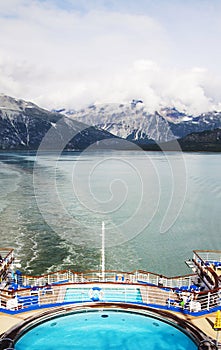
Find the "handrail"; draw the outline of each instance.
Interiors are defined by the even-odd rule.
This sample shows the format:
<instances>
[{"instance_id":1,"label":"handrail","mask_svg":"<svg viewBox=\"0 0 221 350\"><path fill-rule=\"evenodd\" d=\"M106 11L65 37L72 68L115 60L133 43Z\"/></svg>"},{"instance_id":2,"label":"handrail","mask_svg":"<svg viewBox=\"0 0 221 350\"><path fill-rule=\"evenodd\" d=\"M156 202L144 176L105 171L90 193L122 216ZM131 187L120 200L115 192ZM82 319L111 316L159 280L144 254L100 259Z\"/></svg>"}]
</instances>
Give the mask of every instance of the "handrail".
<instances>
[{"instance_id":1,"label":"handrail","mask_svg":"<svg viewBox=\"0 0 221 350\"><path fill-rule=\"evenodd\" d=\"M43 284L47 281L49 283L55 283L61 281L63 276L63 280L68 279L72 281L72 282L90 280L95 281L101 279L101 275L100 271L96 270L87 271L83 272L78 272L71 270L62 270L39 276L22 275L22 279L25 285L34 284L34 285ZM157 285L160 275L146 271L139 270L131 272L120 271L114 270L107 270L104 274L105 279L107 280L111 279L115 281L117 276L123 276L131 282L134 282L138 280L145 282L149 282ZM193 278L194 274L190 274L182 276L170 277L162 276L165 281L165 286L174 287L178 287L177 282L180 286L181 284L187 285L191 283L191 278Z\"/></svg>"},{"instance_id":2,"label":"handrail","mask_svg":"<svg viewBox=\"0 0 221 350\"><path fill-rule=\"evenodd\" d=\"M77 275L81 275L82 273L85 275L95 273L101 273L101 271L97 270L89 270L79 271L75 271L71 269L66 269L57 271L53 272L50 272L45 274L37 275L22 275L31 278L45 278L49 276L53 275L57 273L66 273L70 272ZM105 270L105 273L112 273L125 274L129 274L133 275L137 273L141 273L150 274L156 276L160 276L161 274L156 273L145 270L134 270L127 272L129 271L121 270ZM171 279L175 279L186 276L188 276L187 277L195 275L192 272L191 274L187 274L183 276L167 276L163 275L164 278Z\"/></svg>"},{"instance_id":3,"label":"handrail","mask_svg":"<svg viewBox=\"0 0 221 350\"><path fill-rule=\"evenodd\" d=\"M34 308L55 306L73 303L81 303L93 301L92 297L95 292L91 292L96 289L96 299L98 294L98 296L105 301L130 302L146 305L156 308L161 308L170 310L176 312L185 312L196 315L196 316L202 312L213 312L220 307L221 293L221 288L214 292L200 292L190 291L186 289L168 288L145 284L136 282L136 283L119 282L87 281L88 282L74 283L70 282L48 286L42 286L38 288L25 288L15 291L10 292L10 295L1 295L1 305L2 311L7 310L14 313L28 310ZM180 304L182 300L185 300L184 304ZM68 296L66 295L69 289ZM100 289L103 292L99 293ZM110 294L112 298L110 301Z\"/></svg>"},{"instance_id":4,"label":"handrail","mask_svg":"<svg viewBox=\"0 0 221 350\"><path fill-rule=\"evenodd\" d=\"M214 253L212 252L216 253L219 253L220 255L221 251L219 250L193 250L194 253L202 253L200 252L207 253Z\"/></svg>"}]
</instances>

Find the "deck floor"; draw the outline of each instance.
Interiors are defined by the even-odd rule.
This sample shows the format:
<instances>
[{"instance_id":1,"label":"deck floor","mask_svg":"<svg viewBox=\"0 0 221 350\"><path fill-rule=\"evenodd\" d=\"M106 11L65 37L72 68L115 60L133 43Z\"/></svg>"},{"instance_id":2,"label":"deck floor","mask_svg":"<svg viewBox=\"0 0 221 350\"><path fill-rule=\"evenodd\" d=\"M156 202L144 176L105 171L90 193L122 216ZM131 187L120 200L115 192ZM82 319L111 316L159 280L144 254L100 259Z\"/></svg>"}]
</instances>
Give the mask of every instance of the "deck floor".
<instances>
[{"instance_id":1,"label":"deck floor","mask_svg":"<svg viewBox=\"0 0 221 350\"><path fill-rule=\"evenodd\" d=\"M209 315L197 317L181 314L173 313L177 316L181 318L179 319L185 319L193 324L205 333L205 334L214 339L216 339L217 335L217 333L213 328L216 316L216 312ZM10 329L11 328L30 317L34 315L42 314L42 310L33 310L14 315L9 315L2 313L0 313L0 335L4 333ZM44 309L44 311L53 309L51 308L47 308L49 309ZM221 336L220 334L220 338L221 340Z\"/></svg>"}]
</instances>

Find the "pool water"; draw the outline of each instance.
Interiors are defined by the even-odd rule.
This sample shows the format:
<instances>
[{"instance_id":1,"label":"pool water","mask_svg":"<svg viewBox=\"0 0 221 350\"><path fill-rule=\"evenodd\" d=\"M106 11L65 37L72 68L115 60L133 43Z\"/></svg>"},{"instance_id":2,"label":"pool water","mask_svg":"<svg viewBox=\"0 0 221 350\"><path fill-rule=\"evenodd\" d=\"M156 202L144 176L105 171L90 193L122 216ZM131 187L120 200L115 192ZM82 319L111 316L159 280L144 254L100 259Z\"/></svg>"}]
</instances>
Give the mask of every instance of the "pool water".
<instances>
[{"instance_id":1,"label":"pool water","mask_svg":"<svg viewBox=\"0 0 221 350\"><path fill-rule=\"evenodd\" d=\"M67 288L65 296L64 301L72 301L81 302L89 301L93 300L93 296L102 301L118 301L127 302L142 303L142 298L141 293L139 288L131 287L123 287L119 286L116 288L100 288L99 287L100 291L94 290L93 292L93 288Z\"/></svg>"},{"instance_id":2,"label":"pool water","mask_svg":"<svg viewBox=\"0 0 221 350\"><path fill-rule=\"evenodd\" d=\"M101 310L91 311L92 310L79 312L57 317L46 321L29 330L20 337L15 344L15 350L50 350L55 349L64 350L69 349L76 350L105 350L109 349L134 350L138 349L159 350L197 350L197 346L192 339L179 329L165 322L152 317L126 311L114 311L110 310L106 311Z\"/></svg>"}]
</instances>

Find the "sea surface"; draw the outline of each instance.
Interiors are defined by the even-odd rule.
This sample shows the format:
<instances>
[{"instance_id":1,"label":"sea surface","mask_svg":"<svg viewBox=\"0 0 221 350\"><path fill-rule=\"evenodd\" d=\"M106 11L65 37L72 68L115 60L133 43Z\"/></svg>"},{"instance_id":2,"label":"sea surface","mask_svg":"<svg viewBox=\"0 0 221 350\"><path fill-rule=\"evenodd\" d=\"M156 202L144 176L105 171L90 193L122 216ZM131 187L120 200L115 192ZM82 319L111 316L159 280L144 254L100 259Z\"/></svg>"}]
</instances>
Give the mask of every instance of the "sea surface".
<instances>
[{"instance_id":1,"label":"sea surface","mask_svg":"<svg viewBox=\"0 0 221 350\"><path fill-rule=\"evenodd\" d=\"M191 272L183 262L192 256L192 249L221 249L220 230L221 202L221 154L217 153L148 152L140 151L94 151L89 152L44 153L26 152L0 152L0 247L14 247L17 256L21 261L23 272L32 275L70 268L76 271L101 269L101 244L102 222L105 226L105 269L128 271L140 269L170 276Z\"/></svg>"}]
</instances>

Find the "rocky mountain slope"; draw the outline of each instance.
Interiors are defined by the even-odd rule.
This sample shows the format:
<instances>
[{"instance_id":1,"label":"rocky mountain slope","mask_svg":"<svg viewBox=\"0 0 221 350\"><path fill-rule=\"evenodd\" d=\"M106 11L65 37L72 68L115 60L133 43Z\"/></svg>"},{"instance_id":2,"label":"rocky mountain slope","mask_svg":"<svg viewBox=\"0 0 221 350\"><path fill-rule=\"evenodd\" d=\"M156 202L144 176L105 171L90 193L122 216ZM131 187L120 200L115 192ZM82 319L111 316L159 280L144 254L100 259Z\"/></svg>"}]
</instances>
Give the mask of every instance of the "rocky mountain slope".
<instances>
[{"instance_id":1,"label":"rocky mountain slope","mask_svg":"<svg viewBox=\"0 0 221 350\"><path fill-rule=\"evenodd\" d=\"M50 130L49 136L46 141L45 146L48 149L60 148L77 149L83 149L103 139L113 139L114 136L104 130L105 131L100 130L96 127L89 126L77 121L64 116L58 113L54 113L43 109L32 103L17 99L4 95L0 95L0 149L37 149L45 135Z\"/></svg>"},{"instance_id":2,"label":"rocky mountain slope","mask_svg":"<svg viewBox=\"0 0 221 350\"><path fill-rule=\"evenodd\" d=\"M92 105L79 111L69 110L62 109L62 113L66 114L74 119L90 125L96 126L101 129L105 130L115 135L137 143L143 145L150 143L150 139L159 142L166 142L175 139L182 138L191 133L200 132L206 130L212 130L221 127L221 112L209 112L197 116L189 115L174 108L162 108L154 113L149 113L141 100L134 100L130 103L126 104L114 104Z\"/></svg>"}]
</instances>

